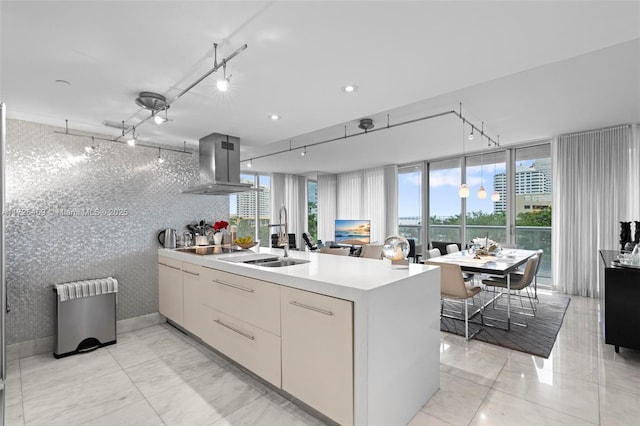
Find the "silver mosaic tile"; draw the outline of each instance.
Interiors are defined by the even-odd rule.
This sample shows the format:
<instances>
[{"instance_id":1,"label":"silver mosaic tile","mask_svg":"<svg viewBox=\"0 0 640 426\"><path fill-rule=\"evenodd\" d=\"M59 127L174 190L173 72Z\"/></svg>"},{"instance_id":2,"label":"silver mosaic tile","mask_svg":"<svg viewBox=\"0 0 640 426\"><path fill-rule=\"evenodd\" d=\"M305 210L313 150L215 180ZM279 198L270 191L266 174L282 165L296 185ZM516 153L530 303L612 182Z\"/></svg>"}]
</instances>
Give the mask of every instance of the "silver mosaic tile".
<instances>
[{"instance_id":1,"label":"silver mosaic tile","mask_svg":"<svg viewBox=\"0 0 640 426\"><path fill-rule=\"evenodd\" d=\"M83 147L92 141L87 137L74 137L53 133L64 129L16 120L7 120L6 185L6 269L8 301L11 310L7 317L7 345L53 335L55 304L52 284L99 277L114 276L119 282L117 320L158 312L157 231L163 228L176 228L181 234L187 224L202 219L211 221L229 218L229 196L180 195L181 190L198 182L198 156L163 151L164 164L157 163L158 150L95 140L96 151L86 154Z\"/></svg>"}]
</instances>

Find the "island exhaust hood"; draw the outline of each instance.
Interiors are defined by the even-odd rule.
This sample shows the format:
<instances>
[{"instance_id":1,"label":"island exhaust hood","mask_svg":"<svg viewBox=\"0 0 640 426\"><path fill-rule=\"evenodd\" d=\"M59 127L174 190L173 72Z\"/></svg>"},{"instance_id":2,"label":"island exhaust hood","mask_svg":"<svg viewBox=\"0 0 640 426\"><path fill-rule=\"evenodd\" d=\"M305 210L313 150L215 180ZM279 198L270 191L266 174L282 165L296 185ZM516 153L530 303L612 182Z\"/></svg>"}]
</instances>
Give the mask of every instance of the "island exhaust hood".
<instances>
[{"instance_id":1,"label":"island exhaust hood","mask_svg":"<svg viewBox=\"0 0 640 426\"><path fill-rule=\"evenodd\" d=\"M200 184L182 191L182 193L189 194L218 195L224 195L253 190L257 190L249 183L240 183L240 141L238 137L214 133L199 140L199 160Z\"/></svg>"}]
</instances>

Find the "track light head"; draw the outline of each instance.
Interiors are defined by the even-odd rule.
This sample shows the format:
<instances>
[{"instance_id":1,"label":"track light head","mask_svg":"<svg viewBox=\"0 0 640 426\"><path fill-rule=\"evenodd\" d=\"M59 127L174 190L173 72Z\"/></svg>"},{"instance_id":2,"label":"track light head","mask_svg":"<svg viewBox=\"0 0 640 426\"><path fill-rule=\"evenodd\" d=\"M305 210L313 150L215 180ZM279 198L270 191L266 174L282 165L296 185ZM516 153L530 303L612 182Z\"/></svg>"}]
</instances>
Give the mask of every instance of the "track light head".
<instances>
[{"instance_id":1,"label":"track light head","mask_svg":"<svg viewBox=\"0 0 640 426\"><path fill-rule=\"evenodd\" d=\"M216 84L218 90L222 92L226 92L228 89L229 83L229 79L225 78L226 79L218 80Z\"/></svg>"},{"instance_id":2,"label":"track light head","mask_svg":"<svg viewBox=\"0 0 640 426\"><path fill-rule=\"evenodd\" d=\"M132 147L135 146L137 140L135 132L135 125L133 128L132 136L127 142L128 145Z\"/></svg>"}]
</instances>

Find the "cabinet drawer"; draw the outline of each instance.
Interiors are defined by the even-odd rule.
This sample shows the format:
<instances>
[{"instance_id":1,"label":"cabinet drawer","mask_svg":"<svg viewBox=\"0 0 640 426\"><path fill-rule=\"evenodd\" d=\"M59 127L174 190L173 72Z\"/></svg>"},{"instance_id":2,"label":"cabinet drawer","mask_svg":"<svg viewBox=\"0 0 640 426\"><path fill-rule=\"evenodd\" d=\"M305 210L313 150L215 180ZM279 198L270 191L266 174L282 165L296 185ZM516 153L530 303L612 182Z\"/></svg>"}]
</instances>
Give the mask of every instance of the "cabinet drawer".
<instances>
[{"instance_id":1,"label":"cabinet drawer","mask_svg":"<svg viewBox=\"0 0 640 426\"><path fill-rule=\"evenodd\" d=\"M345 425L353 424L353 335L352 302L282 286L281 290L282 300L282 389L341 424Z\"/></svg>"},{"instance_id":2,"label":"cabinet drawer","mask_svg":"<svg viewBox=\"0 0 640 426\"><path fill-rule=\"evenodd\" d=\"M166 266L172 269L176 269L180 271L182 263L180 260L176 260L171 258L159 256L158 261L159 264Z\"/></svg>"},{"instance_id":3,"label":"cabinet drawer","mask_svg":"<svg viewBox=\"0 0 640 426\"><path fill-rule=\"evenodd\" d=\"M183 301L184 310L183 314L184 326L187 330L199 337L201 337L208 317L205 315L208 313L202 303L204 292L201 277L203 268L197 265L187 263L183 261L182 271L184 303Z\"/></svg>"},{"instance_id":4,"label":"cabinet drawer","mask_svg":"<svg viewBox=\"0 0 640 426\"><path fill-rule=\"evenodd\" d=\"M280 335L280 286L254 279L207 268L203 268L203 275L205 286L204 304L243 321L261 328L275 335Z\"/></svg>"},{"instance_id":5,"label":"cabinet drawer","mask_svg":"<svg viewBox=\"0 0 640 426\"><path fill-rule=\"evenodd\" d=\"M162 262L162 257L159 261L159 274L158 278L159 290L159 313L172 320L178 324L183 325L183 288L182 273L180 266L176 267Z\"/></svg>"},{"instance_id":6,"label":"cabinet drawer","mask_svg":"<svg viewBox=\"0 0 640 426\"><path fill-rule=\"evenodd\" d=\"M208 311L207 316L206 328L202 338L205 342L245 367L276 386L281 387L280 338L275 335L211 308L205 306L204 310Z\"/></svg>"}]
</instances>

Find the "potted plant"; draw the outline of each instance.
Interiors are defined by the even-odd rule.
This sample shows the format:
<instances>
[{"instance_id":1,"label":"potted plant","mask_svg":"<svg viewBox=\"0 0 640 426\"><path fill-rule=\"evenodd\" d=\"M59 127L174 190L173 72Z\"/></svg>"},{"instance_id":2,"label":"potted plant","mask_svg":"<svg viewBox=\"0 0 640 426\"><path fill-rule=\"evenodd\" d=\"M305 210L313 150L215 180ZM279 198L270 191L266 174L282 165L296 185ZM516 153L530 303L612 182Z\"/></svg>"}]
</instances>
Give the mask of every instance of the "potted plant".
<instances>
[{"instance_id":1,"label":"potted plant","mask_svg":"<svg viewBox=\"0 0 640 426\"><path fill-rule=\"evenodd\" d=\"M227 228L229 224L227 221L221 220L216 222L215 222L213 226L213 233L214 245L220 245L222 242L222 231Z\"/></svg>"}]
</instances>

